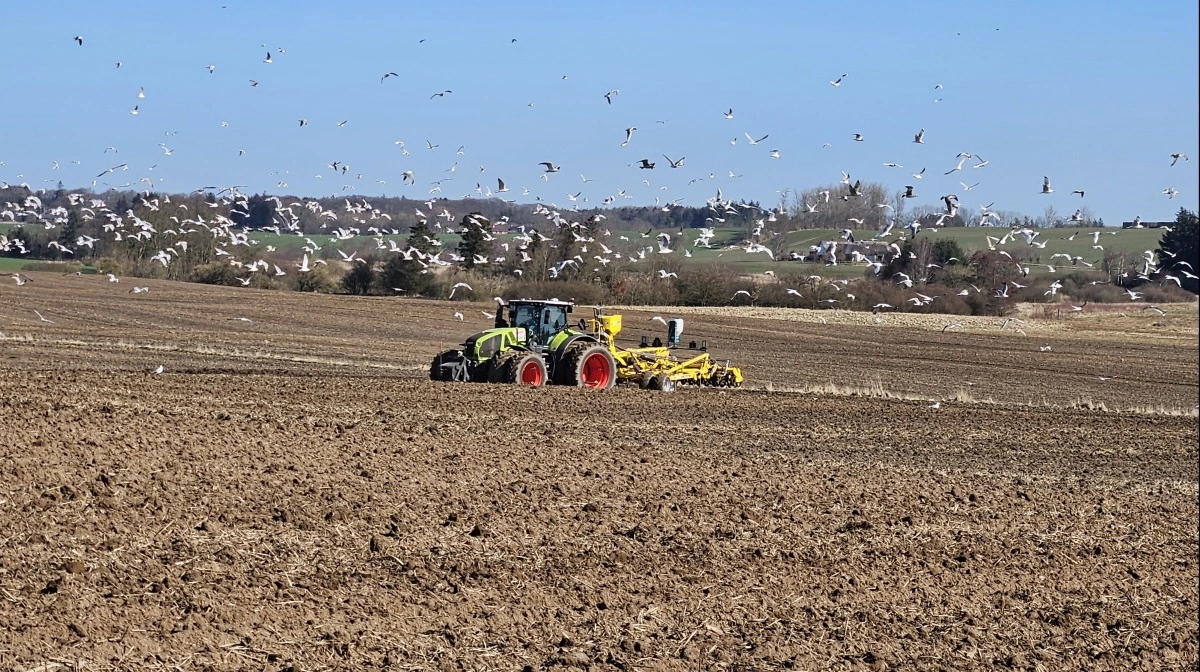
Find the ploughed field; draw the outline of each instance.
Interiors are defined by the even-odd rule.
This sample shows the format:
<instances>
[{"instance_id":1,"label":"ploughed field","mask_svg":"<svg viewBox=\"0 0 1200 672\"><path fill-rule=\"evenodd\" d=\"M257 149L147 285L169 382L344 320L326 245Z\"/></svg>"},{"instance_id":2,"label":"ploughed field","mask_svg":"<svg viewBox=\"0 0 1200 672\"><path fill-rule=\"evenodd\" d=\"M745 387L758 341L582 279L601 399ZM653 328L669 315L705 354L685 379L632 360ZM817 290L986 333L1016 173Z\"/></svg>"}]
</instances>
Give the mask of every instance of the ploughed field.
<instances>
[{"instance_id":1,"label":"ploughed field","mask_svg":"<svg viewBox=\"0 0 1200 672\"><path fill-rule=\"evenodd\" d=\"M691 389L665 394L623 387L608 391L429 382L428 363L437 352L488 326L493 303L311 295L148 281L146 294L99 277L33 273L29 284L0 287L0 670L219 669L656 669L1195 669L1198 653L1197 307L1142 311L1140 303L1048 319L1026 312L1000 330L1003 319L742 308L623 310L626 344L664 333L652 315L685 318L683 341L707 342L711 355L743 368L748 384L741 390Z\"/></svg>"}]
</instances>

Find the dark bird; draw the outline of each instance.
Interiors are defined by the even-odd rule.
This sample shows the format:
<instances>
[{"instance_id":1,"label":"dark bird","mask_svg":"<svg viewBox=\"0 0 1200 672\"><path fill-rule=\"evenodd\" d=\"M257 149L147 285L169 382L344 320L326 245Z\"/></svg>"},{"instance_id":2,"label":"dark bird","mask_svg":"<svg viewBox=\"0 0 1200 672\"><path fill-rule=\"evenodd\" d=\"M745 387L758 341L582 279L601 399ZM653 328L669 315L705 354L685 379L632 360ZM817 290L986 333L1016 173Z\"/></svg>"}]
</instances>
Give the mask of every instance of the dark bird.
<instances>
[{"instance_id":1,"label":"dark bird","mask_svg":"<svg viewBox=\"0 0 1200 672\"><path fill-rule=\"evenodd\" d=\"M641 159L639 169L652 169L655 167L655 163L647 159Z\"/></svg>"},{"instance_id":2,"label":"dark bird","mask_svg":"<svg viewBox=\"0 0 1200 672\"><path fill-rule=\"evenodd\" d=\"M446 94L452 93L452 91L450 90L445 90L438 92L430 96L430 99L437 97L442 97Z\"/></svg>"},{"instance_id":3,"label":"dark bird","mask_svg":"<svg viewBox=\"0 0 1200 672\"><path fill-rule=\"evenodd\" d=\"M77 35L72 39L77 42L79 46L82 46L83 42L83 38L81 35Z\"/></svg>"},{"instance_id":4,"label":"dark bird","mask_svg":"<svg viewBox=\"0 0 1200 672\"><path fill-rule=\"evenodd\" d=\"M914 191L914 187L910 185L905 185L905 193L901 196L904 198L912 198L916 197Z\"/></svg>"},{"instance_id":5,"label":"dark bird","mask_svg":"<svg viewBox=\"0 0 1200 672\"><path fill-rule=\"evenodd\" d=\"M387 72L380 79L381 83L388 77L394 76L398 78L398 74L394 72Z\"/></svg>"}]
</instances>

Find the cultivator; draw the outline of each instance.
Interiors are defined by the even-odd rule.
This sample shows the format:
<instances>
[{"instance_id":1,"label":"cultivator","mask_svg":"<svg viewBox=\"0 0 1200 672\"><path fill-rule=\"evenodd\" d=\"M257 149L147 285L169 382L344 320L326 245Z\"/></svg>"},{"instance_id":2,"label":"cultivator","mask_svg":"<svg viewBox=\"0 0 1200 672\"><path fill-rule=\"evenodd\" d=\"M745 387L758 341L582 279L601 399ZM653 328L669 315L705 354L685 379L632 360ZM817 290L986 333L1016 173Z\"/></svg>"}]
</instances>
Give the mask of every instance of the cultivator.
<instances>
[{"instance_id":1,"label":"cultivator","mask_svg":"<svg viewBox=\"0 0 1200 672\"><path fill-rule=\"evenodd\" d=\"M741 385L744 377L739 369L730 365L728 361L721 363L714 362L704 349L697 350L694 346L688 351L698 353L686 359L679 360L671 348L659 344L634 348L624 348L616 345L616 337L622 329L622 317L618 315L603 315L598 308L593 318L587 321L586 326L612 353L616 366L617 380L634 383L645 389L672 391L678 384L723 387L736 387Z\"/></svg>"}]
</instances>

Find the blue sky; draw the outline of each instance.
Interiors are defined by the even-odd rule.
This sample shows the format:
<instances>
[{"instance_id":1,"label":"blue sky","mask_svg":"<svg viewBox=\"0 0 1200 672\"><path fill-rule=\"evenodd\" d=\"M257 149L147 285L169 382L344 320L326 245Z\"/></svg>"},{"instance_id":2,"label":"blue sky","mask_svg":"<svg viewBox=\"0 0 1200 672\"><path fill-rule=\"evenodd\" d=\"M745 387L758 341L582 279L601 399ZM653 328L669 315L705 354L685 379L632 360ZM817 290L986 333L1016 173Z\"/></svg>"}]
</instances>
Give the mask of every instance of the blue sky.
<instances>
[{"instance_id":1,"label":"blue sky","mask_svg":"<svg viewBox=\"0 0 1200 672\"><path fill-rule=\"evenodd\" d=\"M610 3L217 2L94 2L22 3L4 8L8 30L2 42L5 132L0 138L0 180L40 187L148 187L170 192L244 184L242 191L295 195L462 197L506 183L510 191L496 197L570 205L594 206L613 196L617 205L701 204L720 188L725 197L778 204L780 192L836 183L843 172L896 189L916 185L917 204L936 204L943 194L957 193L965 208L984 204L1037 216L1050 204L1065 216L1082 204L1110 225L1128 219L1167 220L1181 207L1197 209L1200 112L1196 3L1005 2L841 3L614 2ZM984 158L988 165L943 176L961 151ZM541 161L562 165L559 172L543 175ZM1040 195L1043 176L1049 176L1055 193ZM96 178L102 170L124 163L130 168ZM632 166L645 157L657 164L651 171ZM416 185L402 185L403 171L412 171ZM1192 158L1169 166L1176 151ZM671 170L663 155L686 162ZM745 135L769 138L752 146ZM911 142L924 127L924 145ZM628 127L638 128L622 148Z\"/></svg>"}]
</instances>

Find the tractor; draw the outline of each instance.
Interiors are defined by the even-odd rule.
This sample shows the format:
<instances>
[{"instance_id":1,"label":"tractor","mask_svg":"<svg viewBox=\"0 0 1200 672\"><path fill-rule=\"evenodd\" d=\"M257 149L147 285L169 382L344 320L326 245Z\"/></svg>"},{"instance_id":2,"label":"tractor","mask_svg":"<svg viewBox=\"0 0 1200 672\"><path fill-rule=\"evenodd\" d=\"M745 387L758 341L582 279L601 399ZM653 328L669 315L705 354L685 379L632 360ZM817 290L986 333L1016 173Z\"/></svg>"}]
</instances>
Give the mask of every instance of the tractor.
<instances>
[{"instance_id":1,"label":"tractor","mask_svg":"<svg viewBox=\"0 0 1200 672\"><path fill-rule=\"evenodd\" d=\"M564 300L511 300L498 307L494 327L467 338L461 349L447 350L437 355L430 365L430 379L441 381L509 383L536 386L547 384L567 385L597 389L613 388L618 379L616 362L612 353L596 334L573 326L568 325L568 315L572 312L573 304Z\"/></svg>"}]
</instances>

